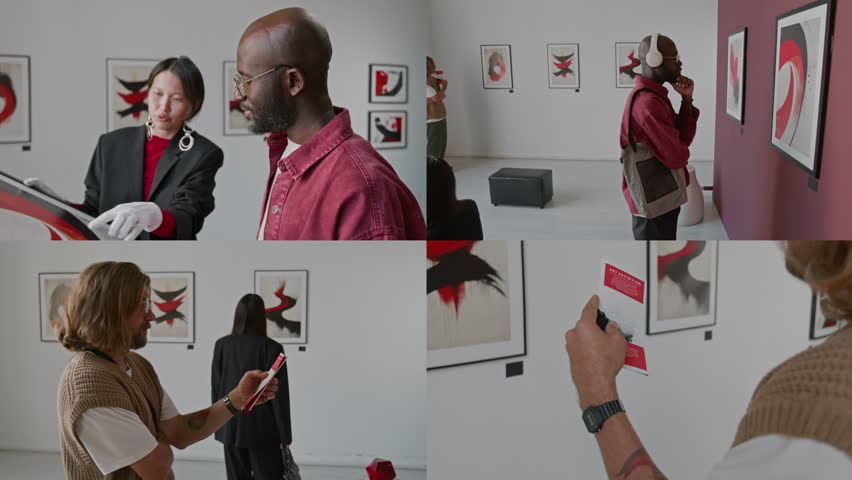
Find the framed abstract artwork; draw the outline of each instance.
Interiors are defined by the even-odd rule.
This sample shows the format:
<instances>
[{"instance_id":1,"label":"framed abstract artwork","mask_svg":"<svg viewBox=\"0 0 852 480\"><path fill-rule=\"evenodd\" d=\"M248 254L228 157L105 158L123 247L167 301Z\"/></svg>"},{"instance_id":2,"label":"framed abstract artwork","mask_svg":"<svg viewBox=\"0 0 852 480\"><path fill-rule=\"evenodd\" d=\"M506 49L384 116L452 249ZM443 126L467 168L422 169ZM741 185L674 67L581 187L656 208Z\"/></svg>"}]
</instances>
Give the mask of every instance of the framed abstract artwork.
<instances>
[{"instance_id":1,"label":"framed abstract artwork","mask_svg":"<svg viewBox=\"0 0 852 480\"><path fill-rule=\"evenodd\" d=\"M408 67L404 65L369 64L369 103L376 103L403 104L408 102Z\"/></svg>"},{"instance_id":2,"label":"framed abstract artwork","mask_svg":"<svg viewBox=\"0 0 852 480\"><path fill-rule=\"evenodd\" d=\"M716 325L716 301L718 262L718 243L714 241L655 241L647 243L648 300L647 305L647 335Z\"/></svg>"},{"instance_id":3,"label":"framed abstract artwork","mask_svg":"<svg viewBox=\"0 0 852 480\"><path fill-rule=\"evenodd\" d=\"M427 241L427 369L437 369L526 355L525 308L523 246L521 241Z\"/></svg>"},{"instance_id":4,"label":"framed abstract artwork","mask_svg":"<svg viewBox=\"0 0 852 480\"><path fill-rule=\"evenodd\" d=\"M66 321L67 303L79 277L79 273L39 273L40 337L42 342L58 342L54 329Z\"/></svg>"},{"instance_id":5,"label":"framed abstract artwork","mask_svg":"<svg viewBox=\"0 0 852 480\"><path fill-rule=\"evenodd\" d=\"M548 84L549 88L580 89L580 81L579 44L574 43L572 44L547 44L547 51L548 77Z\"/></svg>"},{"instance_id":6,"label":"framed abstract artwork","mask_svg":"<svg viewBox=\"0 0 852 480\"><path fill-rule=\"evenodd\" d=\"M616 88L633 88L635 85L635 77L641 73L639 70L640 65L640 61L638 57L639 42L617 42L615 45L615 60Z\"/></svg>"},{"instance_id":7,"label":"framed abstract artwork","mask_svg":"<svg viewBox=\"0 0 852 480\"><path fill-rule=\"evenodd\" d=\"M818 295L812 295L811 304L810 327L809 339L813 340L827 337L840 329L840 323L836 320L827 320L824 315L820 306Z\"/></svg>"},{"instance_id":8,"label":"framed abstract artwork","mask_svg":"<svg viewBox=\"0 0 852 480\"><path fill-rule=\"evenodd\" d=\"M267 327L267 335L280 343L289 344L307 344L308 270L286 270L284 271L255 271L255 293L263 299L266 311Z\"/></svg>"},{"instance_id":9,"label":"framed abstract artwork","mask_svg":"<svg viewBox=\"0 0 852 480\"><path fill-rule=\"evenodd\" d=\"M152 310L155 318L148 333L148 342L153 343L194 343L195 339L194 306L194 272L146 272L151 282L151 292Z\"/></svg>"},{"instance_id":10,"label":"framed abstract artwork","mask_svg":"<svg viewBox=\"0 0 852 480\"><path fill-rule=\"evenodd\" d=\"M777 17L776 26L771 144L796 164L815 177L819 177L822 133L823 128L832 20L832 0L819 0Z\"/></svg>"},{"instance_id":11,"label":"framed abstract artwork","mask_svg":"<svg viewBox=\"0 0 852 480\"><path fill-rule=\"evenodd\" d=\"M236 61L223 61L223 87L224 85L222 108L223 106L223 119L224 123L223 132L224 136L252 135L249 129L249 121L245 118L243 110L239 105L240 101L235 99L235 88L233 80L237 72L237 65Z\"/></svg>"},{"instance_id":12,"label":"framed abstract artwork","mask_svg":"<svg viewBox=\"0 0 852 480\"><path fill-rule=\"evenodd\" d=\"M0 144L9 143L29 143L31 139L30 57L22 55L0 55Z\"/></svg>"},{"instance_id":13,"label":"framed abstract artwork","mask_svg":"<svg viewBox=\"0 0 852 480\"><path fill-rule=\"evenodd\" d=\"M157 60L107 58L106 62L107 120L107 132L124 127L144 125L147 120L148 107L147 102L148 87L147 82L151 72L158 62Z\"/></svg>"},{"instance_id":14,"label":"framed abstract artwork","mask_svg":"<svg viewBox=\"0 0 852 480\"><path fill-rule=\"evenodd\" d=\"M368 137L372 146L377 149L401 149L407 147L407 111L370 111L368 114Z\"/></svg>"},{"instance_id":15,"label":"framed abstract artwork","mask_svg":"<svg viewBox=\"0 0 852 480\"><path fill-rule=\"evenodd\" d=\"M507 44L502 45L481 45L481 62L483 85L484 89L513 89L513 76L511 54L511 46Z\"/></svg>"},{"instance_id":16,"label":"framed abstract artwork","mask_svg":"<svg viewBox=\"0 0 852 480\"><path fill-rule=\"evenodd\" d=\"M745 89L747 32L747 27L737 31L728 36L727 56L726 97L726 114L742 125L744 121Z\"/></svg>"}]
</instances>

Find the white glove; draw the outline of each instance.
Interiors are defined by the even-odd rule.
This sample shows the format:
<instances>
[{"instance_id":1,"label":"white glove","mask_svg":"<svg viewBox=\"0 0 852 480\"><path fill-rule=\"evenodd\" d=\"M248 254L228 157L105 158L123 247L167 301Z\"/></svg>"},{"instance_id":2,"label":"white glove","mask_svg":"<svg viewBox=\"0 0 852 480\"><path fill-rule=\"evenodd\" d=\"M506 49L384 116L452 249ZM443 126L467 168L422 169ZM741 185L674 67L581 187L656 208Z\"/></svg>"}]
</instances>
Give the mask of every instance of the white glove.
<instances>
[{"instance_id":1,"label":"white glove","mask_svg":"<svg viewBox=\"0 0 852 480\"><path fill-rule=\"evenodd\" d=\"M70 203L69 201L57 193L38 177L32 177L23 180L23 183L27 186L32 188L38 191L61 200L62 202Z\"/></svg>"},{"instance_id":2,"label":"white glove","mask_svg":"<svg viewBox=\"0 0 852 480\"><path fill-rule=\"evenodd\" d=\"M110 236L121 238L125 240L135 240L143 230L150 232L155 230L161 225L163 218L161 209L153 202L133 202L118 205L91 221L87 226L93 230L102 227L111 222L108 232Z\"/></svg>"}]
</instances>

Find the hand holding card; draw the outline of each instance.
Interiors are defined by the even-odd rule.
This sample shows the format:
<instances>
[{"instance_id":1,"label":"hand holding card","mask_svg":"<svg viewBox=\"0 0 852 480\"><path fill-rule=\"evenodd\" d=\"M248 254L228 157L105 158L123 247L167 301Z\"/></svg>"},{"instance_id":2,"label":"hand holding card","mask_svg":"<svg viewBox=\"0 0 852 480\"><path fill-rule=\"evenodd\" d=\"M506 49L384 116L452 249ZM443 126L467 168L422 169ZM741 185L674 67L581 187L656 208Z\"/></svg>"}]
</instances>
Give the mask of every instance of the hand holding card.
<instances>
[{"instance_id":1,"label":"hand holding card","mask_svg":"<svg viewBox=\"0 0 852 480\"><path fill-rule=\"evenodd\" d=\"M637 338L640 334L641 326L637 320L644 318L645 310L646 285L644 281L608 263L602 260L601 280L599 286L600 307L597 320L600 327L604 329L609 320L613 320L617 323L619 330L628 342L624 368L647 376L648 372L644 348L637 344Z\"/></svg>"},{"instance_id":2,"label":"hand holding card","mask_svg":"<svg viewBox=\"0 0 852 480\"><path fill-rule=\"evenodd\" d=\"M252 396L247 401L242 410L248 414L258 401L270 383L275 377L278 371L285 361L287 357L281 352L268 372L268 374L260 384Z\"/></svg>"}]
</instances>

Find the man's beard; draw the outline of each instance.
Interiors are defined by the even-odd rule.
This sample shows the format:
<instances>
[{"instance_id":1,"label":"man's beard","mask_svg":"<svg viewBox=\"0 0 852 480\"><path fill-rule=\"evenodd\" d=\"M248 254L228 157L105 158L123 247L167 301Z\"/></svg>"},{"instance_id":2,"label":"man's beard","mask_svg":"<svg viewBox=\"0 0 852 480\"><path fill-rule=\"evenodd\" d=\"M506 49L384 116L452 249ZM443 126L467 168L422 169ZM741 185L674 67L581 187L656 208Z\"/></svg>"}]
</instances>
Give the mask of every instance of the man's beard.
<instances>
[{"instance_id":1,"label":"man's beard","mask_svg":"<svg viewBox=\"0 0 852 480\"><path fill-rule=\"evenodd\" d=\"M141 332L137 332L132 336L131 345L131 349L135 350L144 347L147 343L147 329L143 329Z\"/></svg>"},{"instance_id":2,"label":"man's beard","mask_svg":"<svg viewBox=\"0 0 852 480\"><path fill-rule=\"evenodd\" d=\"M252 115L252 120L249 128L252 133L258 134L273 133L288 129L292 124L295 117L293 110L287 107L285 98L280 90L273 90L273 93L266 97L262 103L258 104L256 108L250 111Z\"/></svg>"}]
</instances>

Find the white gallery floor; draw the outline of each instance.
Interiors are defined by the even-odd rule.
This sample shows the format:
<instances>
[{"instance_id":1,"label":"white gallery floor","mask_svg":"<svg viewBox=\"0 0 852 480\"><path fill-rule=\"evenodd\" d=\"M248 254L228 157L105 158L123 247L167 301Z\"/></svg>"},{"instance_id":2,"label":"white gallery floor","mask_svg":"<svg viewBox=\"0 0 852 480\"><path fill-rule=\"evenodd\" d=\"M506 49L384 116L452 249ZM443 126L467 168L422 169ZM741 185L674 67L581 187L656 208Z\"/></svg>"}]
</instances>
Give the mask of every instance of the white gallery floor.
<instances>
[{"instance_id":1,"label":"white gallery floor","mask_svg":"<svg viewBox=\"0 0 852 480\"><path fill-rule=\"evenodd\" d=\"M28 452L14 451L0 451L0 480L27 480L60 479L65 477L59 453ZM226 478L224 462L176 460L173 467L176 479L183 480L217 480ZM368 480L368 475L364 468L339 467L300 466L301 477L305 480ZM397 480L427 480L426 470L408 470L396 469Z\"/></svg>"},{"instance_id":2,"label":"white gallery floor","mask_svg":"<svg viewBox=\"0 0 852 480\"><path fill-rule=\"evenodd\" d=\"M631 219L621 192L621 164L617 161L588 161L470 158L446 157L455 170L458 199L469 198L475 200L479 208L485 239L510 239L515 240L554 239L632 240ZM554 197L544 208L512 206L493 206L490 201L488 176L505 167L549 169L553 171ZM724 240L728 238L712 200L712 191L704 191L705 213L703 222L689 227L678 227L678 239ZM713 183L712 162L693 162L699 183L704 187Z\"/></svg>"}]
</instances>

